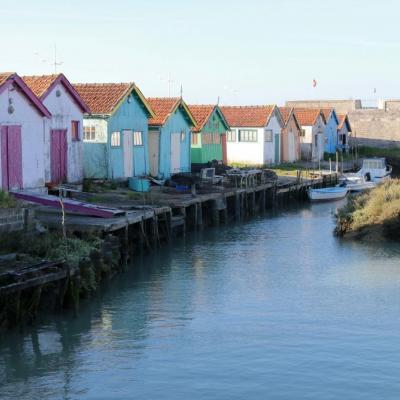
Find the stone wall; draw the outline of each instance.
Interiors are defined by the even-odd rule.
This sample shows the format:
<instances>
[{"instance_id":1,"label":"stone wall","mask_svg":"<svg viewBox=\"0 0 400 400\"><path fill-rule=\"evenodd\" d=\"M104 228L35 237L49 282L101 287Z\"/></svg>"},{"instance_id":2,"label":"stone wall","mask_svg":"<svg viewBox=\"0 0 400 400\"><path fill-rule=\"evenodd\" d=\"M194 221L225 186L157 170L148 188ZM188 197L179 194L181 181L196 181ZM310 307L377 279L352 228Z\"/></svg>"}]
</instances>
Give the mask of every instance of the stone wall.
<instances>
[{"instance_id":1,"label":"stone wall","mask_svg":"<svg viewBox=\"0 0 400 400\"><path fill-rule=\"evenodd\" d=\"M4 209L0 209L0 234L5 234L13 232L24 231L28 230L32 228L34 224L34 210L27 208L6 208Z\"/></svg>"},{"instance_id":2,"label":"stone wall","mask_svg":"<svg viewBox=\"0 0 400 400\"><path fill-rule=\"evenodd\" d=\"M381 100L379 103L379 108L362 108L361 100L315 100L311 101L287 101L285 105L309 108L334 108L338 114L347 112L352 129L352 144L356 140L358 145L362 146L379 147L385 148L395 146L400 148L400 100Z\"/></svg>"},{"instance_id":3,"label":"stone wall","mask_svg":"<svg viewBox=\"0 0 400 400\"><path fill-rule=\"evenodd\" d=\"M361 109L362 105L361 104L361 100L298 100L296 101L286 101L286 106L294 107L315 108L335 108L336 112L340 114L341 113L347 113L356 110Z\"/></svg>"},{"instance_id":4,"label":"stone wall","mask_svg":"<svg viewBox=\"0 0 400 400\"><path fill-rule=\"evenodd\" d=\"M380 109L360 109L360 110L349 112L348 116L352 127L352 132L353 140L356 140L358 145L374 147L400 147L400 109L396 110L387 111Z\"/></svg>"}]
</instances>

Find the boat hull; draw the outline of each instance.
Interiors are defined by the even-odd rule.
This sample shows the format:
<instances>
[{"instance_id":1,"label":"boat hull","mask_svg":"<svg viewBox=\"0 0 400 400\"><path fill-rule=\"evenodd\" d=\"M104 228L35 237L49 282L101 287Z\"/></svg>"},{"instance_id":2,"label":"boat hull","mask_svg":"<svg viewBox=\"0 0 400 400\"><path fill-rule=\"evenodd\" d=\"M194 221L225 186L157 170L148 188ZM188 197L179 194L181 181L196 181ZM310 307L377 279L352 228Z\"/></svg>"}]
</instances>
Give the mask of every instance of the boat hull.
<instances>
[{"instance_id":1,"label":"boat hull","mask_svg":"<svg viewBox=\"0 0 400 400\"><path fill-rule=\"evenodd\" d=\"M334 201L339 200L345 198L348 193L348 188L344 187L345 188L339 187L334 187L336 188L316 189L309 189L307 193L310 200L313 202Z\"/></svg>"}]
</instances>

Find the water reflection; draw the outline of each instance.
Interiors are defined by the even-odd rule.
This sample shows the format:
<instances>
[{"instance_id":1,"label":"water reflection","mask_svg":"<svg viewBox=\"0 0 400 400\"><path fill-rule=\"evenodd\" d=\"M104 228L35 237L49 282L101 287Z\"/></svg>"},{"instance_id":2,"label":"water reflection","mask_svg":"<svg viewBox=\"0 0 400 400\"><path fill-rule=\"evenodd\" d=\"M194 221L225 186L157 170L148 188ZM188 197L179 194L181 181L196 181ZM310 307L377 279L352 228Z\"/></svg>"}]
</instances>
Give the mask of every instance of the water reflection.
<instances>
[{"instance_id":1,"label":"water reflection","mask_svg":"<svg viewBox=\"0 0 400 400\"><path fill-rule=\"evenodd\" d=\"M70 315L46 316L37 327L0 338L0 398L135 398L180 398L264 398L267 393L274 398L353 398L361 396L373 399L385 387L387 399L400 389L393 371L400 367L400 358L394 350L400 343L396 333L400 327L400 253L398 245L366 245L339 240L332 235L337 204L320 204L287 210L240 224L200 233L162 250L159 254L138 260L130 271L111 282L92 299L83 303L79 317L75 319Z\"/></svg>"}]
</instances>

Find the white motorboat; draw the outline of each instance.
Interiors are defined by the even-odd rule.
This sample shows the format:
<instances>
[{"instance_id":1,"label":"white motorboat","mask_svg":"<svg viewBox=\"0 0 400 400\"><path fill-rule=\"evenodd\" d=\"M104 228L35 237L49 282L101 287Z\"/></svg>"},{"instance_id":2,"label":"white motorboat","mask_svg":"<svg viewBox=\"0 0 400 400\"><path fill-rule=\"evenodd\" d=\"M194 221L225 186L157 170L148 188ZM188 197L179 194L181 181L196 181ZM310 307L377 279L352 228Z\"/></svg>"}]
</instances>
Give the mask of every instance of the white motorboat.
<instances>
[{"instance_id":1,"label":"white motorboat","mask_svg":"<svg viewBox=\"0 0 400 400\"><path fill-rule=\"evenodd\" d=\"M374 188L377 184L385 180L390 179L392 168L390 165L386 164L385 158L368 158L363 160L363 163L361 168L358 172L349 174L344 174L340 180L342 184L346 185L351 192L357 192L366 190Z\"/></svg>"},{"instance_id":2,"label":"white motorboat","mask_svg":"<svg viewBox=\"0 0 400 400\"><path fill-rule=\"evenodd\" d=\"M337 187L333 187L318 189L308 189L308 196L311 201L328 201L339 200L345 198L349 191L350 190L346 187L336 186Z\"/></svg>"}]
</instances>

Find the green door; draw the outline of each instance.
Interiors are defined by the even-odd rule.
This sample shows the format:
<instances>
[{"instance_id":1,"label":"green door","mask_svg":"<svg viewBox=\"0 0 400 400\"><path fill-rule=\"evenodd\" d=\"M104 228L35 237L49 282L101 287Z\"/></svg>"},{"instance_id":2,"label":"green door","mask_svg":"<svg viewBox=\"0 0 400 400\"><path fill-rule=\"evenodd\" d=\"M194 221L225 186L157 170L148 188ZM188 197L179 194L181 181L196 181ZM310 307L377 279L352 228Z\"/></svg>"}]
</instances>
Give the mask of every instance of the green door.
<instances>
[{"instance_id":1,"label":"green door","mask_svg":"<svg viewBox=\"0 0 400 400\"><path fill-rule=\"evenodd\" d=\"M280 136L279 134L275 134L275 138L274 143L275 148L274 155L275 153L274 163L277 164L280 162Z\"/></svg>"}]
</instances>

